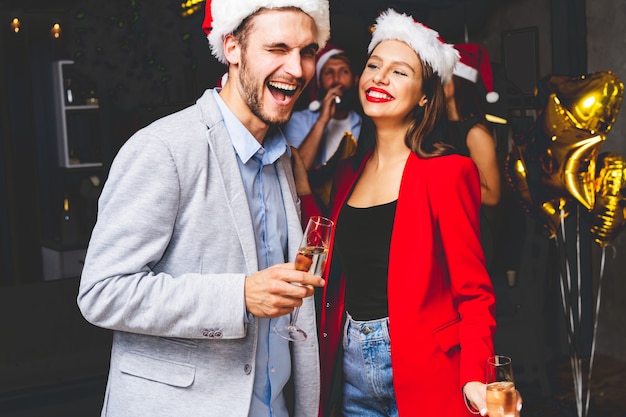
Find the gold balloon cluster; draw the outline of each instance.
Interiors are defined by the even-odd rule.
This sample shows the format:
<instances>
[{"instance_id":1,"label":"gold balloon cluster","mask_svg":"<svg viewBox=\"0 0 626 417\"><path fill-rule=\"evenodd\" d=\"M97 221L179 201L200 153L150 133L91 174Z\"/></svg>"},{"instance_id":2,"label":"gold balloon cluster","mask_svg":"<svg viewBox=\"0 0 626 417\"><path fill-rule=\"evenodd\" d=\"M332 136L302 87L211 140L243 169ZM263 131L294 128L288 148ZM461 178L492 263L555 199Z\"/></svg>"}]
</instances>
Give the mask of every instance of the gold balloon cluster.
<instances>
[{"instance_id":1,"label":"gold balloon cluster","mask_svg":"<svg viewBox=\"0 0 626 417\"><path fill-rule=\"evenodd\" d=\"M514 148L507 157L505 171L508 183L519 196L526 211L543 222L551 237L555 236L562 219L569 214L569 202L579 202L592 217L590 230L596 242L605 247L626 225L626 163L618 153L600 153L600 149L617 117L622 101L624 85L611 71L605 71L588 74L580 77L550 76L544 79L542 87L547 96L543 108L538 108L537 120L526 133L514 136Z\"/></svg>"}]
</instances>

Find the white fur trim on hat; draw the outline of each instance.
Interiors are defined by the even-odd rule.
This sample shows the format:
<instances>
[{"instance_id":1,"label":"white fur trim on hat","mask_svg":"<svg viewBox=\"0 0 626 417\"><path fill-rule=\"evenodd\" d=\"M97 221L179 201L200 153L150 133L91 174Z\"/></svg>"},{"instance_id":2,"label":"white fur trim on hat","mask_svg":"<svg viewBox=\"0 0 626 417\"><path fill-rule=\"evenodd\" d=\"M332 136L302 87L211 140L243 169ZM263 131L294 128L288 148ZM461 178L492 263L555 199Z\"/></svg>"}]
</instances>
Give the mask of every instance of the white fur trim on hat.
<instances>
[{"instance_id":1,"label":"white fur trim on hat","mask_svg":"<svg viewBox=\"0 0 626 417\"><path fill-rule=\"evenodd\" d=\"M422 61L429 64L441 79L443 84L447 84L451 79L455 65L459 59L459 54L453 46L442 41L437 32L418 22L405 14L400 14L392 9L388 9L377 18L371 42L368 47L368 54L372 52L376 45L385 40L396 40L404 42L412 48Z\"/></svg>"},{"instance_id":2,"label":"white fur trim on hat","mask_svg":"<svg viewBox=\"0 0 626 417\"><path fill-rule=\"evenodd\" d=\"M458 76L474 83L476 83L478 79L479 74L477 69L463 63L460 60L455 67L453 73Z\"/></svg>"},{"instance_id":3,"label":"white fur trim on hat","mask_svg":"<svg viewBox=\"0 0 626 417\"><path fill-rule=\"evenodd\" d=\"M244 19L264 8L294 7L300 9L313 18L317 27L317 42L320 49L324 47L330 36L329 0L212 0L210 3L212 20L211 25L211 30L207 37L209 41L213 55L222 63L226 63L223 46L223 41L225 36L234 32L240 25Z\"/></svg>"}]
</instances>

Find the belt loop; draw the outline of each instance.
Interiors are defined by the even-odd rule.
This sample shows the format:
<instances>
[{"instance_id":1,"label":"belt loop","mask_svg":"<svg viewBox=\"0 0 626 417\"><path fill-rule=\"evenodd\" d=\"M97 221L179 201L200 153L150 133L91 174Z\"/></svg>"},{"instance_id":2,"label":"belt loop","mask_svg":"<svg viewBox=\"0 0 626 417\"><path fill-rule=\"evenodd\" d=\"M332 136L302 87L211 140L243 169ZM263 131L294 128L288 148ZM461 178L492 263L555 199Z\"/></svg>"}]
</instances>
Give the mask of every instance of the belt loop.
<instances>
[{"instance_id":1,"label":"belt loop","mask_svg":"<svg viewBox=\"0 0 626 417\"><path fill-rule=\"evenodd\" d=\"M343 331L343 335L344 345L347 346L348 340L348 330L352 319L349 313L346 310L346 317Z\"/></svg>"},{"instance_id":2,"label":"belt loop","mask_svg":"<svg viewBox=\"0 0 626 417\"><path fill-rule=\"evenodd\" d=\"M388 315L385 319L385 323L386 329L385 329L387 336L388 339L390 340L389 320L389 319Z\"/></svg>"}]
</instances>

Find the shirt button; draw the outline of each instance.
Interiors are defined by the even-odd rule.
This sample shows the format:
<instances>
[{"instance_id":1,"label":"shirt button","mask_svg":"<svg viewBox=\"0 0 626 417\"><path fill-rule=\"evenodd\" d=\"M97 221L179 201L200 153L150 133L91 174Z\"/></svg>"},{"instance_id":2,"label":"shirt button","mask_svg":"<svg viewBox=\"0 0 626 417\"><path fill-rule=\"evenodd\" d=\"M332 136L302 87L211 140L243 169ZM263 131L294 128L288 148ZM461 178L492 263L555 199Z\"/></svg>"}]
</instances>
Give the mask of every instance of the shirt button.
<instances>
[{"instance_id":1,"label":"shirt button","mask_svg":"<svg viewBox=\"0 0 626 417\"><path fill-rule=\"evenodd\" d=\"M214 337L217 338L222 338L222 334L223 335L221 330L216 330L214 333Z\"/></svg>"},{"instance_id":2,"label":"shirt button","mask_svg":"<svg viewBox=\"0 0 626 417\"><path fill-rule=\"evenodd\" d=\"M244 367L244 371L246 375L250 374L252 368L250 364L246 364Z\"/></svg>"},{"instance_id":3,"label":"shirt button","mask_svg":"<svg viewBox=\"0 0 626 417\"><path fill-rule=\"evenodd\" d=\"M326 308L329 308L330 307L330 303L327 302L326 304Z\"/></svg>"},{"instance_id":4,"label":"shirt button","mask_svg":"<svg viewBox=\"0 0 626 417\"><path fill-rule=\"evenodd\" d=\"M201 332L204 337L209 337L209 330L207 329L202 329Z\"/></svg>"},{"instance_id":5,"label":"shirt button","mask_svg":"<svg viewBox=\"0 0 626 417\"><path fill-rule=\"evenodd\" d=\"M328 336L328 335L325 331L323 334L324 339L325 338L329 337Z\"/></svg>"}]
</instances>

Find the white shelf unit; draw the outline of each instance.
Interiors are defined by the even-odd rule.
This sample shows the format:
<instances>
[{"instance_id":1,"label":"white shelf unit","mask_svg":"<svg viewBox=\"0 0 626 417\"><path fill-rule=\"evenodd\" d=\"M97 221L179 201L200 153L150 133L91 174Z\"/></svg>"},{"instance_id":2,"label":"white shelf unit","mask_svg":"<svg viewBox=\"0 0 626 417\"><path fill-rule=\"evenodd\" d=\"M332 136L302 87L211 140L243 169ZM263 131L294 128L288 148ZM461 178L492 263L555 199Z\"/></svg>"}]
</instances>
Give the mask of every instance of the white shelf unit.
<instances>
[{"instance_id":1,"label":"white shelf unit","mask_svg":"<svg viewBox=\"0 0 626 417\"><path fill-rule=\"evenodd\" d=\"M58 147L59 165L66 168L77 168L98 167L102 166L99 109L99 104L67 104L65 97L65 86L74 61L69 60L54 61L52 70ZM77 96L76 101L81 99Z\"/></svg>"}]
</instances>

